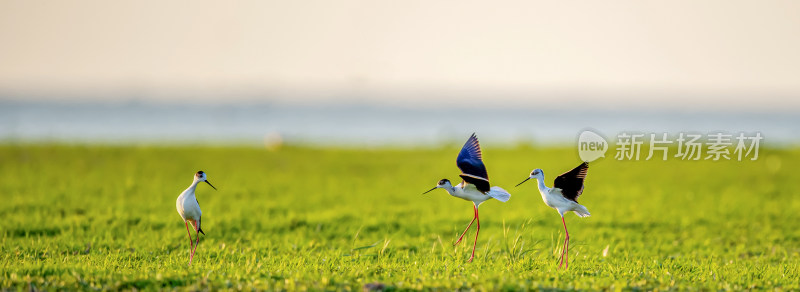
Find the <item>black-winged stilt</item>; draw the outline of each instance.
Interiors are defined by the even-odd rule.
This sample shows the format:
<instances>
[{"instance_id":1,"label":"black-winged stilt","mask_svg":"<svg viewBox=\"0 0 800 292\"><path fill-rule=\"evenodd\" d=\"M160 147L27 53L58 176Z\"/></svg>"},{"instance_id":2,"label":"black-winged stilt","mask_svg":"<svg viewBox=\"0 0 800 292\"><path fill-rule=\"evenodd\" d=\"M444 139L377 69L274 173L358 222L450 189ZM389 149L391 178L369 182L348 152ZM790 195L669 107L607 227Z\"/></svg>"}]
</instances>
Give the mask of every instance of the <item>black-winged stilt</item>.
<instances>
[{"instance_id":1,"label":"black-winged stilt","mask_svg":"<svg viewBox=\"0 0 800 292\"><path fill-rule=\"evenodd\" d=\"M491 187L488 179L488 175L484 164L482 160L482 155L478 139L473 133L464 145L457 158L457 165L461 172L460 177L464 180L458 185L453 187L448 179L443 179L438 182L437 186L425 192L424 194L439 188L443 188L452 196L473 202L474 216L472 220L454 245L456 245L461 242L464 236L474 222L477 221L477 229L470 262L474 259L476 245L480 227L478 208L481 203L492 198L505 202L509 200L511 195L503 189L497 186Z\"/></svg>"},{"instance_id":2,"label":"black-winged stilt","mask_svg":"<svg viewBox=\"0 0 800 292\"><path fill-rule=\"evenodd\" d=\"M200 182L205 182L216 190L216 189L207 179L206 174L202 171L198 171L194 176L192 184L178 196L176 203L176 207L179 214L185 222L186 227L190 240L190 258L189 265L191 265L194 254L199 243L199 233L205 234L201 228L201 217L202 213L198 202L195 196L195 189ZM195 245L192 240L191 234L189 230L189 224L191 224L196 233L197 241Z\"/></svg>"},{"instance_id":3,"label":"black-winged stilt","mask_svg":"<svg viewBox=\"0 0 800 292\"><path fill-rule=\"evenodd\" d=\"M588 217L590 214L586 207L577 203L577 198L581 195L584 188L584 180L587 174L588 166L588 162L583 162L582 164L569 171L562 174L555 179L553 184L553 188L548 188L544 183L544 175L542 169L536 169L531 172L530 176L517 185L518 186L530 179L534 179L538 180L538 188L544 202L548 206L557 210L561 216L566 235L560 261L559 268L566 262L565 269L568 267L568 261L569 235L564 218L565 213L571 211L575 212L579 217Z\"/></svg>"}]
</instances>

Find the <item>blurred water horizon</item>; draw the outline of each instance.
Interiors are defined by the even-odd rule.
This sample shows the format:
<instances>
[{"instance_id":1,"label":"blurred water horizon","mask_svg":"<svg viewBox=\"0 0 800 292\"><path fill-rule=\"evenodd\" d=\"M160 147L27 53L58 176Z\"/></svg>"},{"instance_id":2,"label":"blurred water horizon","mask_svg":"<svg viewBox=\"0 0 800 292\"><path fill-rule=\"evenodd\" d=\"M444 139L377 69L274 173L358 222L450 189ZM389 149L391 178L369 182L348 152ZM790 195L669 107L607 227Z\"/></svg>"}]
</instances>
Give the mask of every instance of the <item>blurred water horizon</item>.
<instances>
[{"instance_id":1,"label":"blurred water horizon","mask_svg":"<svg viewBox=\"0 0 800 292\"><path fill-rule=\"evenodd\" d=\"M260 145L306 145L364 147L423 147L460 143L474 131L486 146L519 144L562 145L575 143L579 132L590 127L611 138L621 132L662 133L762 132L764 147L800 146L800 82L800 19L791 11L800 11L800 1L743 2L674 1L655 3L630 0L612 3L536 1L457 2L343 0L308 3L292 1L260 1L229 3L206 1L182 3L92 0L75 2L0 1L0 133L0 143L50 143Z\"/></svg>"},{"instance_id":2,"label":"blurred water horizon","mask_svg":"<svg viewBox=\"0 0 800 292\"><path fill-rule=\"evenodd\" d=\"M460 142L471 133L476 131L481 139L497 146L523 144L548 145L574 145L579 133L590 128L612 139L620 132L666 133L673 137L682 132L708 133L725 132L733 134L761 132L764 137L762 147L788 147L800 144L800 117L792 112L682 110L670 109L604 109L600 110L521 106L493 107L449 107L435 106L418 108L364 103L316 104L256 103L189 104L140 102L108 102L90 101L82 102L0 101L0 143L70 143L95 144L172 145L178 144L275 146L284 144L293 145L356 147L428 147Z\"/></svg>"}]
</instances>

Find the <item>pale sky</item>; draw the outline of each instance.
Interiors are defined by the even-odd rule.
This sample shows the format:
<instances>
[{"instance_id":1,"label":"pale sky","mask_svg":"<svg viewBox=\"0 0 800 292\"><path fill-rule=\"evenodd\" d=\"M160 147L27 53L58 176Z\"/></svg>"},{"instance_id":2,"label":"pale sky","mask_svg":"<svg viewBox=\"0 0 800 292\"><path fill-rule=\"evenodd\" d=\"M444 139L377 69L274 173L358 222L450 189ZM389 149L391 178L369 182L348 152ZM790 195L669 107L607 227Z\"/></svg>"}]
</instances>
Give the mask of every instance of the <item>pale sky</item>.
<instances>
[{"instance_id":1,"label":"pale sky","mask_svg":"<svg viewBox=\"0 0 800 292\"><path fill-rule=\"evenodd\" d=\"M302 98L318 101L332 101L353 96L360 101L392 102L401 99L450 103L480 99L480 103L502 102L523 103L591 102L601 103L698 102L702 104L727 103L739 108L759 107L800 109L800 1L376 1L372 0L314 1L30 1L1 0L0 13L0 99L126 99L133 95L143 99L225 99L234 102L238 99L276 100Z\"/></svg>"}]
</instances>

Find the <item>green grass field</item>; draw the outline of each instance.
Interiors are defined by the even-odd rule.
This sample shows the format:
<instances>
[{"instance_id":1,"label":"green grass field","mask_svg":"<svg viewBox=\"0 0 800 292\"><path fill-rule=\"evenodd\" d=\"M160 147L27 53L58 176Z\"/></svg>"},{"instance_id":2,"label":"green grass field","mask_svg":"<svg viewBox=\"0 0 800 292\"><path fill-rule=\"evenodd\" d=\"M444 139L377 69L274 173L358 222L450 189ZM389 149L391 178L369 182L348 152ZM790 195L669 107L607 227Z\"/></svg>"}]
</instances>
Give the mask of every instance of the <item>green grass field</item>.
<instances>
[{"instance_id":1,"label":"green grass field","mask_svg":"<svg viewBox=\"0 0 800 292\"><path fill-rule=\"evenodd\" d=\"M538 289L664 290L692 288L706 290L773 289L800 290L800 173L793 169L800 161L800 150L762 149L758 161L618 161L607 158L591 165L581 201L593 215L582 219L571 213L566 217L571 236L570 269L557 269L557 260L564 234L558 214L543 204L533 182L514 188L534 168L543 168L548 186L556 176L579 163L574 148L495 147L485 142L482 149L492 183L508 189L514 195L508 203L489 200L480 207L481 231L474 263L468 263L475 227L460 246L451 245L472 217L472 203L448 196L442 189L421 196L441 178L458 179L455 157L461 145L419 150L364 149L337 149L286 147L276 151L243 147L132 147L40 145L0 145L0 287L15 290L41 289L54 290L182 289L355 290L382 285L384 289L499 290ZM197 170L204 170L218 191L199 185L197 196L203 210L204 232L192 266L187 267L189 243L185 228L175 209L175 198L186 188Z\"/></svg>"}]
</instances>

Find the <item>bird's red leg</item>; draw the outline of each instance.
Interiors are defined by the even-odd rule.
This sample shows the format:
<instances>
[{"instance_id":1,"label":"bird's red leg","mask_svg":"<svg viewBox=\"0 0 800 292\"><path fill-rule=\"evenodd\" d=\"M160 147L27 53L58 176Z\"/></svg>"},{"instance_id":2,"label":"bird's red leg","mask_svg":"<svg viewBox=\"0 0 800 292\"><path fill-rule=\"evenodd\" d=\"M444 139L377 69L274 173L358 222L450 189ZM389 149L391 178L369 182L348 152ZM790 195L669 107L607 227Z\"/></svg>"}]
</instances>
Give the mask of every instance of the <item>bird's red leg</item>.
<instances>
[{"instance_id":1,"label":"bird's red leg","mask_svg":"<svg viewBox=\"0 0 800 292\"><path fill-rule=\"evenodd\" d=\"M563 265L565 254L566 242L566 238L564 242L562 245L562 254L561 252L560 259L559 267L560 269Z\"/></svg>"},{"instance_id":2,"label":"bird's red leg","mask_svg":"<svg viewBox=\"0 0 800 292\"><path fill-rule=\"evenodd\" d=\"M564 224L565 230L565 235L566 233L565 239L563 251L562 250L561 262L559 265L560 268L565 262L566 261L565 269L568 268L568 257L569 239L569 235L564 218L562 215L562 223Z\"/></svg>"},{"instance_id":3,"label":"bird's red leg","mask_svg":"<svg viewBox=\"0 0 800 292\"><path fill-rule=\"evenodd\" d=\"M472 254L468 262L472 262L473 260L476 246L479 232L480 230L480 225L478 212L477 205L475 208L475 218L477 222L477 228L475 237L475 241L473 247Z\"/></svg>"},{"instance_id":4,"label":"bird's red leg","mask_svg":"<svg viewBox=\"0 0 800 292\"><path fill-rule=\"evenodd\" d=\"M192 254L193 246L194 246L190 231L188 225L188 221L185 221L186 229L190 239L190 255ZM190 265L191 263L191 255L190 257Z\"/></svg>"},{"instance_id":5,"label":"bird's red leg","mask_svg":"<svg viewBox=\"0 0 800 292\"><path fill-rule=\"evenodd\" d=\"M569 238L567 241L567 245L565 259L565 269L567 269L569 264L569 254L568 254L570 242L569 243Z\"/></svg>"},{"instance_id":6,"label":"bird's red leg","mask_svg":"<svg viewBox=\"0 0 800 292\"><path fill-rule=\"evenodd\" d=\"M190 265L196 250L199 245L199 231L198 233L199 228L197 227L197 221L193 221L193 226L195 226L196 235L196 244L195 242L194 248L191 253L190 260Z\"/></svg>"},{"instance_id":7,"label":"bird's red leg","mask_svg":"<svg viewBox=\"0 0 800 292\"><path fill-rule=\"evenodd\" d=\"M475 221L477 217L477 209L474 205L474 215L473 219L469 224L457 241L453 244L454 246L460 243L462 240L464 236L471 226Z\"/></svg>"},{"instance_id":8,"label":"bird's red leg","mask_svg":"<svg viewBox=\"0 0 800 292\"><path fill-rule=\"evenodd\" d=\"M188 222L186 220L185 223L188 236L189 234L190 242L190 252L193 246L193 240L191 236L190 230L188 226Z\"/></svg>"}]
</instances>

